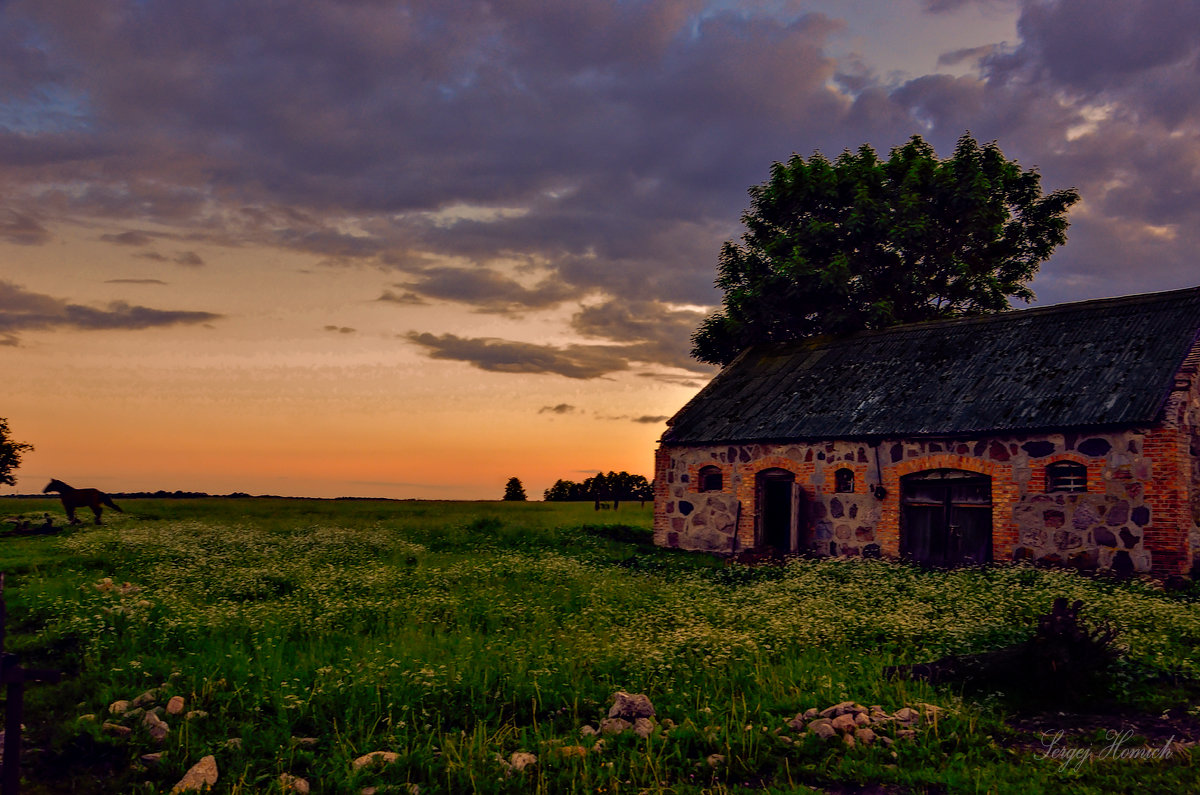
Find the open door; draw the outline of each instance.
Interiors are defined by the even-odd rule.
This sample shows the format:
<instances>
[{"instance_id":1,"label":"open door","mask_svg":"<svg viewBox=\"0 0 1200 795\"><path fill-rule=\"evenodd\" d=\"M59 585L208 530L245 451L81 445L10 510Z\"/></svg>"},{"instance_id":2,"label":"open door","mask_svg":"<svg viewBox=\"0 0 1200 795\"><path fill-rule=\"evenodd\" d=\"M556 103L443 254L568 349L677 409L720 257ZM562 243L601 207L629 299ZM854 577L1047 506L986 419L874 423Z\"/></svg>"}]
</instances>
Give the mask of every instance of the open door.
<instances>
[{"instance_id":1,"label":"open door","mask_svg":"<svg viewBox=\"0 0 1200 795\"><path fill-rule=\"evenodd\" d=\"M800 496L794 473L783 469L767 469L757 475L758 535L761 546L782 554L797 551L799 543Z\"/></svg>"}]
</instances>

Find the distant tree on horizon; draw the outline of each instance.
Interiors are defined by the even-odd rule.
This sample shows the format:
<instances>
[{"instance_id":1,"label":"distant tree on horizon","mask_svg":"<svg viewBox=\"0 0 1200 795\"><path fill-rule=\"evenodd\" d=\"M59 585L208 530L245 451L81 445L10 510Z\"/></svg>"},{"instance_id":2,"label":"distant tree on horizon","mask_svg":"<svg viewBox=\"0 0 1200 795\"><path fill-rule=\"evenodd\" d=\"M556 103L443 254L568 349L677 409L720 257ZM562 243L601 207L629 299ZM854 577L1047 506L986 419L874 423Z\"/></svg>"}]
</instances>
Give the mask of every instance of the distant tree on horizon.
<instances>
[{"instance_id":1,"label":"distant tree on horizon","mask_svg":"<svg viewBox=\"0 0 1200 795\"><path fill-rule=\"evenodd\" d=\"M527 501L526 493L522 483L518 477L511 477L506 484L503 501Z\"/></svg>"},{"instance_id":2,"label":"distant tree on horizon","mask_svg":"<svg viewBox=\"0 0 1200 795\"><path fill-rule=\"evenodd\" d=\"M581 483L563 479L558 480L544 492L544 500L548 502L567 501L592 501L596 503L611 501L616 505L621 501L645 501L653 498L652 486L644 476L631 474L625 471L619 472L608 471L586 479Z\"/></svg>"},{"instance_id":3,"label":"distant tree on horizon","mask_svg":"<svg viewBox=\"0 0 1200 795\"><path fill-rule=\"evenodd\" d=\"M12 473L19 467L23 453L34 450L33 446L29 444L10 439L10 431L7 418L0 418L0 484L9 485L15 485L15 478Z\"/></svg>"}]
</instances>

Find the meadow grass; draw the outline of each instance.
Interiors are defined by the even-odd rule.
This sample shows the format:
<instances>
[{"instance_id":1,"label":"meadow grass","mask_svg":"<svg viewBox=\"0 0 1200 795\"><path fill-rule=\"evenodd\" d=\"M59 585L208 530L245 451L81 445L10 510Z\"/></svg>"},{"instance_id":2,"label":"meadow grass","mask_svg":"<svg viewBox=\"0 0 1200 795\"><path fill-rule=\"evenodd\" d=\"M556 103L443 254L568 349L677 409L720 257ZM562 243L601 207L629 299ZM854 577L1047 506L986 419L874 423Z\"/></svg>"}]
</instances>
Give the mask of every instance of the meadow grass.
<instances>
[{"instance_id":1,"label":"meadow grass","mask_svg":"<svg viewBox=\"0 0 1200 795\"><path fill-rule=\"evenodd\" d=\"M199 757L213 753L221 770L216 793L278 792L281 772L305 777L315 792L352 793L370 785L385 792L629 792L791 791L802 785L847 791L870 783L902 791L1033 792L1185 791L1196 779L1195 767L1183 752L1161 761L1095 759L1070 767L1023 742L1005 723L1009 701L884 675L888 667L995 648L1028 638L1055 597L1084 600L1087 618L1113 622L1127 651L1103 698L1140 709L1191 708L1200 671L1200 611L1195 592L1167 593L1147 582L1091 579L1070 572L1011 566L931 572L891 561L808 560L751 568L650 545L651 506L596 512L587 504L206 499L126 501L105 527L83 527L52 537L0 538L0 569L8 571L9 646L30 667L57 667L66 681L28 689L26 792L166 792ZM777 731L798 712L847 700L893 709L923 701L946 710L911 741L847 749ZM158 746L140 727L126 740L105 734L108 705L152 689L183 696L193 719L173 718L166 742ZM650 737L610 736L598 752L579 729L599 725L617 689L648 694L660 725ZM373 750L399 754L395 764L354 773L351 761ZM0 499L0 513L40 516L51 502ZM539 763L516 774L503 762L519 751L537 754ZM160 763L147 768L138 757L162 750Z\"/></svg>"}]
</instances>

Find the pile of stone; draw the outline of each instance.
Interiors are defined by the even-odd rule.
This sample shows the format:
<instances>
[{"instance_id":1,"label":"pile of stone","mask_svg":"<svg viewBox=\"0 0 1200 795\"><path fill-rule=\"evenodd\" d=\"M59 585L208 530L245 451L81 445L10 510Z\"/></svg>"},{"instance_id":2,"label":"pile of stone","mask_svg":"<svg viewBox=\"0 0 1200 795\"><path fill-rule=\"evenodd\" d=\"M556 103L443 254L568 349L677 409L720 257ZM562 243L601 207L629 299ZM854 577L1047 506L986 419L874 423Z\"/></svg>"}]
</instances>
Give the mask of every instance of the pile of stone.
<instances>
[{"instance_id":1,"label":"pile of stone","mask_svg":"<svg viewBox=\"0 0 1200 795\"><path fill-rule=\"evenodd\" d=\"M853 701L846 701L823 709L811 708L797 715L785 724L788 728L800 735L815 735L826 741L839 742L850 748L859 745L869 746L878 743L889 747L898 740L912 740L923 723L936 722L943 710L939 707L923 703L902 707L889 714L879 705L864 706ZM780 736L786 743L792 740L784 734Z\"/></svg>"},{"instance_id":2,"label":"pile of stone","mask_svg":"<svg viewBox=\"0 0 1200 795\"><path fill-rule=\"evenodd\" d=\"M613 695L613 703L608 713L608 717L600 721L598 727L587 724L581 727L580 733L585 739L596 737L614 736L631 733L644 739L649 737L660 727L655 717L655 709L647 696L643 694L631 694L624 691L619 691ZM598 739L592 750L597 752L603 749L603 739ZM674 724L668 719L663 721L662 727L670 729Z\"/></svg>"},{"instance_id":3,"label":"pile of stone","mask_svg":"<svg viewBox=\"0 0 1200 795\"><path fill-rule=\"evenodd\" d=\"M165 683L158 688L149 690L134 698L117 700L108 706L106 719L101 723L101 733L120 739L130 739L139 731L143 732L154 745L163 746L170 735L173 722L197 720L208 716L206 712L198 710L187 710L185 699L179 695L169 695L170 685ZM218 765L214 756L208 754L192 766L172 789L171 793L203 792L214 786L219 776ZM302 778L285 773L280 776L279 787L284 792L306 795L310 790L308 782ZM163 751L142 754L139 761L148 768L155 767L162 763ZM293 738L293 746L310 747L316 742L311 738ZM241 738L231 738L225 744L226 750L239 750L241 745ZM96 715L82 715L80 721L96 721Z\"/></svg>"}]
</instances>

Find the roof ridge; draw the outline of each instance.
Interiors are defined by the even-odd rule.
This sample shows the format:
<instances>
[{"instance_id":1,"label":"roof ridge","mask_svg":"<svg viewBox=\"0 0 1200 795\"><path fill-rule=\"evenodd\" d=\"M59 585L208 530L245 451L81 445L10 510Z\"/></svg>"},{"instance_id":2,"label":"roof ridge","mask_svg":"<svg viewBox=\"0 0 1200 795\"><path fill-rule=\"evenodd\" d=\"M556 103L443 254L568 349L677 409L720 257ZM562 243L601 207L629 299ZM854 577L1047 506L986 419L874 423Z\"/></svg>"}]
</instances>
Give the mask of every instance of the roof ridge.
<instances>
[{"instance_id":1,"label":"roof ridge","mask_svg":"<svg viewBox=\"0 0 1200 795\"><path fill-rule=\"evenodd\" d=\"M762 348L821 347L855 343L873 337L939 328L954 325L972 325L1000 323L1049 315L1060 314L1064 315L1079 311L1097 311L1123 305L1131 307L1193 297L1200 301L1200 285L1176 290L1091 299L987 313L960 316L900 324L884 328L863 330L840 336L828 335L817 335L799 339L769 343Z\"/></svg>"}]
</instances>

